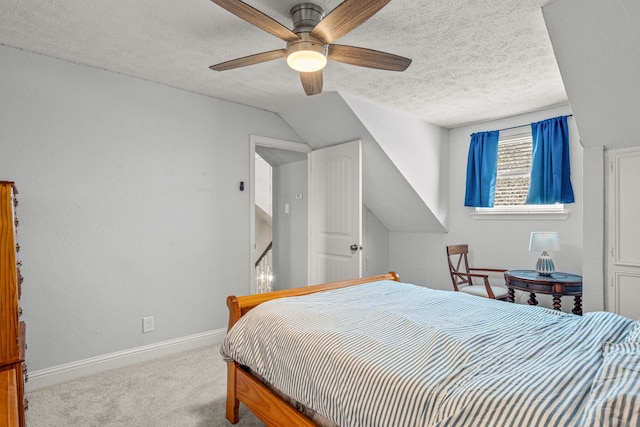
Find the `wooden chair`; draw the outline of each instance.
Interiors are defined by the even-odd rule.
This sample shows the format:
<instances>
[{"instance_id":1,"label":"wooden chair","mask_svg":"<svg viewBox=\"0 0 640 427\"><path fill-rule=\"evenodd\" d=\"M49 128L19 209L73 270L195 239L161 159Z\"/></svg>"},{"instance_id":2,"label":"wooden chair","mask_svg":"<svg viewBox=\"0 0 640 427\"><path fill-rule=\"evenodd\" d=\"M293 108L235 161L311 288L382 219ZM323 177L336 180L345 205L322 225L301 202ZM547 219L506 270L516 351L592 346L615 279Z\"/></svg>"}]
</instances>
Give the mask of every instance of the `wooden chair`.
<instances>
[{"instance_id":1,"label":"wooden chair","mask_svg":"<svg viewBox=\"0 0 640 427\"><path fill-rule=\"evenodd\" d=\"M502 269L478 268L469 267L468 258L468 244L446 246L450 274L453 285L455 291L459 291L478 296L506 301L508 297L508 289L504 286L492 286L489 281L489 273L503 273L508 270ZM483 285L474 284L473 279L475 278L478 283L482 280Z\"/></svg>"}]
</instances>

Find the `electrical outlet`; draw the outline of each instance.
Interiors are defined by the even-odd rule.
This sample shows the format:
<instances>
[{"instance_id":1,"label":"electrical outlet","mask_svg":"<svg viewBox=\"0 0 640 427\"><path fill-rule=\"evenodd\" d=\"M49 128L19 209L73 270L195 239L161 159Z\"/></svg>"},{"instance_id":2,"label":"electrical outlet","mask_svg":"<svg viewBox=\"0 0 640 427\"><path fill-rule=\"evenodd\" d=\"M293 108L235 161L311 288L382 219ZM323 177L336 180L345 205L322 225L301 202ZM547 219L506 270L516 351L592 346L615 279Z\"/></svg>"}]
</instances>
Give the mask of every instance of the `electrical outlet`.
<instances>
[{"instance_id":1,"label":"electrical outlet","mask_svg":"<svg viewBox=\"0 0 640 427\"><path fill-rule=\"evenodd\" d=\"M145 333L152 332L154 329L154 320L153 316L149 316L147 317L143 317L142 320L142 332Z\"/></svg>"}]
</instances>

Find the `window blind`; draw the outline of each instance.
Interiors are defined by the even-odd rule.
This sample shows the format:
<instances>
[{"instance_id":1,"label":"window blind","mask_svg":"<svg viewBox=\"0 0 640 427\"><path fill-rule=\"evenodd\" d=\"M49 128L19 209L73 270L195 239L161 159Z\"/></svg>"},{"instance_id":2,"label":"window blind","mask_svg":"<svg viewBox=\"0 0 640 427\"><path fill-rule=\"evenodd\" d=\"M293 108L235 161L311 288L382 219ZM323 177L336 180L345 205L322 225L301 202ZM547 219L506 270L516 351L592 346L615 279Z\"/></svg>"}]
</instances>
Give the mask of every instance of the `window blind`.
<instances>
[{"instance_id":1,"label":"window blind","mask_svg":"<svg viewBox=\"0 0 640 427\"><path fill-rule=\"evenodd\" d=\"M498 145L498 159L496 183L494 201L494 206L513 206L525 204L529 185L532 154L532 140L530 135L501 139Z\"/></svg>"}]
</instances>

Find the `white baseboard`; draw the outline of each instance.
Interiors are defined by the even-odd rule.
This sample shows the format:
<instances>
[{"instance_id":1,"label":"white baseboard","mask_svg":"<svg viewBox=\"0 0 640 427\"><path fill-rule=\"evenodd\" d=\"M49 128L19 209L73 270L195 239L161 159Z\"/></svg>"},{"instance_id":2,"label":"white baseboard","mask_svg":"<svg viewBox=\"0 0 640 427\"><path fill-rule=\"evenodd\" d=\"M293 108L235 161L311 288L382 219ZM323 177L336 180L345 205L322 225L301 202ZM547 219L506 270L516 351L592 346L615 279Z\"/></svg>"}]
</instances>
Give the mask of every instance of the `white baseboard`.
<instances>
[{"instance_id":1,"label":"white baseboard","mask_svg":"<svg viewBox=\"0 0 640 427\"><path fill-rule=\"evenodd\" d=\"M27 391L66 381L112 369L121 367L197 348L222 342L226 333L226 329L219 329L166 341L107 354L82 360L35 371L29 371L28 376L28 381L25 385Z\"/></svg>"}]
</instances>

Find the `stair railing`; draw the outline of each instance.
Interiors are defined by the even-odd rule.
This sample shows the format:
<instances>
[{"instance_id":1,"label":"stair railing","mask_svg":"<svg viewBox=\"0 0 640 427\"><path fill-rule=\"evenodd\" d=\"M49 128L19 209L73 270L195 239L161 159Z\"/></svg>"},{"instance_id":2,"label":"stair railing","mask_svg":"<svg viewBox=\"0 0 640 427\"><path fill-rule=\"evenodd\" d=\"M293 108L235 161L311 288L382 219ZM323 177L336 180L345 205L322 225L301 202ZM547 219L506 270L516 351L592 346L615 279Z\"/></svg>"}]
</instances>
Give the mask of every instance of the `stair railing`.
<instances>
[{"instance_id":1,"label":"stair railing","mask_svg":"<svg viewBox=\"0 0 640 427\"><path fill-rule=\"evenodd\" d=\"M273 277L272 254L272 241L266 248L255 263L256 274L255 276L257 293L263 293L273 291Z\"/></svg>"}]
</instances>

